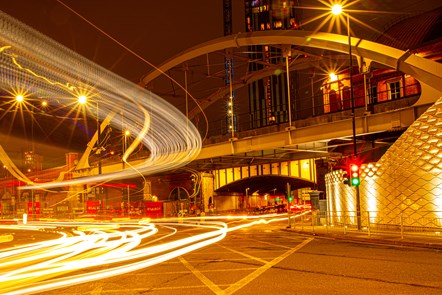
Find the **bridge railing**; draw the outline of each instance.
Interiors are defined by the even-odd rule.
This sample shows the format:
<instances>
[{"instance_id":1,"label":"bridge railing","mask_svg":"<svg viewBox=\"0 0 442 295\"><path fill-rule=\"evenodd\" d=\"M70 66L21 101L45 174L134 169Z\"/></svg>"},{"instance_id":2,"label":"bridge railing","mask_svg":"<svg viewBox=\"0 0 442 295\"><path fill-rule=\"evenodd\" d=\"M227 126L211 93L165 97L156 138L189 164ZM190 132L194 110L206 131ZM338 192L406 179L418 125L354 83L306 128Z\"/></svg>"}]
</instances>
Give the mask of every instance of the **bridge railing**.
<instances>
[{"instance_id":1,"label":"bridge railing","mask_svg":"<svg viewBox=\"0 0 442 295\"><path fill-rule=\"evenodd\" d=\"M316 122L323 122L315 119L321 116L329 116L332 121L347 119L351 116L351 102L348 98L344 97L338 102L332 102L324 103L324 96L322 93L308 99L295 99L292 103L291 113L292 121L294 125L314 124ZM361 117L365 112L376 113L388 111L413 105L420 95L421 91L420 84L409 84L400 87L400 97L380 101L382 97L390 97L390 90L379 91L375 94L361 95L355 94L354 96L356 115ZM238 133L281 124L285 124L289 122L287 102L277 105L273 105L271 109L256 111L251 110L243 113L237 113L235 120L235 132ZM209 122L209 127L207 137L226 136L230 135L229 123L227 113L225 117L221 119Z\"/></svg>"}]
</instances>

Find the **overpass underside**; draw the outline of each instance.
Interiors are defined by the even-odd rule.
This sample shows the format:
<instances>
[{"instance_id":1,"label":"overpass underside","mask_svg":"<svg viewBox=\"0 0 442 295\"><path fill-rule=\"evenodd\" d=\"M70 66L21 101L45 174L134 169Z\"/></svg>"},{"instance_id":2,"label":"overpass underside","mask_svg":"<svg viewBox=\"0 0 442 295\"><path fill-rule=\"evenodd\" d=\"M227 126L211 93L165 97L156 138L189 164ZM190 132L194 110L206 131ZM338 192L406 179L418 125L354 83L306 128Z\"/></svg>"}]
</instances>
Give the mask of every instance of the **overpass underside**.
<instances>
[{"instance_id":1,"label":"overpass underside","mask_svg":"<svg viewBox=\"0 0 442 295\"><path fill-rule=\"evenodd\" d=\"M340 158L352 153L352 116L344 112L337 118L336 114L319 116L308 120L295 121L294 125L290 129L287 123L237 133L235 138L223 136L206 140L198 157L188 166L198 170L211 170L242 166L317 158ZM356 111L356 140L358 147L358 153L362 154L370 150L390 146L430 105L413 106L376 114L365 113L362 109Z\"/></svg>"}]
</instances>

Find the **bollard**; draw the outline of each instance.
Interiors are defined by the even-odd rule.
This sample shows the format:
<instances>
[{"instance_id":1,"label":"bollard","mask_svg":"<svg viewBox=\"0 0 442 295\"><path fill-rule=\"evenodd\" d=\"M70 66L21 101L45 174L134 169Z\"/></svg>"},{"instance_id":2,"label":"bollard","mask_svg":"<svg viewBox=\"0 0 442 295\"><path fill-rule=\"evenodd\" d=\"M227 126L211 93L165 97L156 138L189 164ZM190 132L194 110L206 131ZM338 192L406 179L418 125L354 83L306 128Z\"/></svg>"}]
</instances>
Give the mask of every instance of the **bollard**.
<instances>
[{"instance_id":1,"label":"bollard","mask_svg":"<svg viewBox=\"0 0 442 295\"><path fill-rule=\"evenodd\" d=\"M23 215L23 224L27 224L27 215L25 212Z\"/></svg>"}]
</instances>

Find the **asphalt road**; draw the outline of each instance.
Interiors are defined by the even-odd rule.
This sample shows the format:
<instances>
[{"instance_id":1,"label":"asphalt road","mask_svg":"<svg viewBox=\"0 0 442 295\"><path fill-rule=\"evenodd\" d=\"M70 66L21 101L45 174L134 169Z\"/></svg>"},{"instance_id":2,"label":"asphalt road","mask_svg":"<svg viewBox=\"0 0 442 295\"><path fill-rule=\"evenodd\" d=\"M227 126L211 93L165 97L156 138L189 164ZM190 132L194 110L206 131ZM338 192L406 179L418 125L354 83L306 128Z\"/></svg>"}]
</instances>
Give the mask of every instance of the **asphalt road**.
<instances>
[{"instance_id":1,"label":"asphalt road","mask_svg":"<svg viewBox=\"0 0 442 295\"><path fill-rule=\"evenodd\" d=\"M184 294L251 294L256 295L267 294L442 294L442 254L439 250L411 248L348 242L322 238L314 238L286 231L284 223L268 225L260 225L232 232L220 242L157 265L136 272L39 294ZM193 235L190 231L182 235Z\"/></svg>"}]
</instances>

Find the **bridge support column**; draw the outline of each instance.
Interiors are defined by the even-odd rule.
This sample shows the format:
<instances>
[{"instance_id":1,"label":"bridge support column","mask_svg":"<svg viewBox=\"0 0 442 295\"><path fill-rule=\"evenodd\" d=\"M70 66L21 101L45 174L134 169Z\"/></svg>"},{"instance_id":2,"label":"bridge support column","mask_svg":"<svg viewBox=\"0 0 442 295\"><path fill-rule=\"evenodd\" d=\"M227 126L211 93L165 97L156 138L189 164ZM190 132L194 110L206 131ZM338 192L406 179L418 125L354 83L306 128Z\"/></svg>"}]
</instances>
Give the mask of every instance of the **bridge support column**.
<instances>
[{"instance_id":1,"label":"bridge support column","mask_svg":"<svg viewBox=\"0 0 442 295\"><path fill-rule=\"evenodd\" d=\"M209 199L211 198L213 204L215 202L214 193L214 175L210 173L201 173L201 186L200 191L201 189L200 195L201 193L200 202L200 208L201 212L209 212Z\"/></svg>"}]
</instances>

